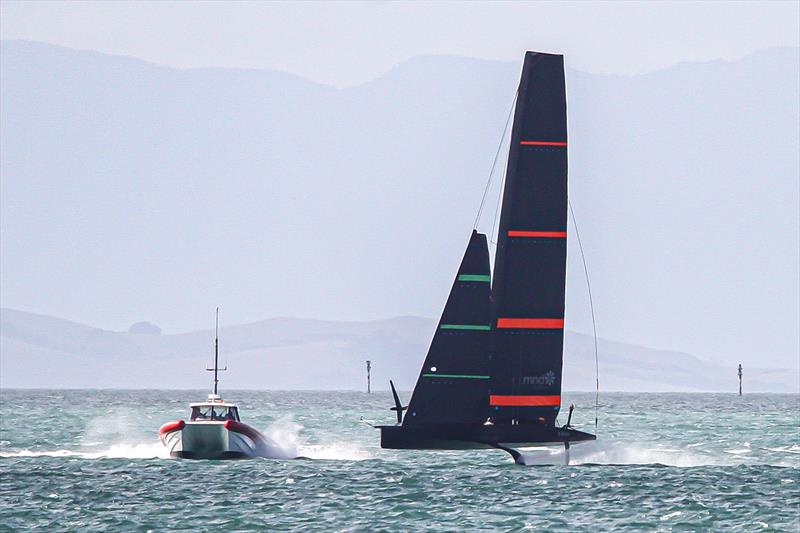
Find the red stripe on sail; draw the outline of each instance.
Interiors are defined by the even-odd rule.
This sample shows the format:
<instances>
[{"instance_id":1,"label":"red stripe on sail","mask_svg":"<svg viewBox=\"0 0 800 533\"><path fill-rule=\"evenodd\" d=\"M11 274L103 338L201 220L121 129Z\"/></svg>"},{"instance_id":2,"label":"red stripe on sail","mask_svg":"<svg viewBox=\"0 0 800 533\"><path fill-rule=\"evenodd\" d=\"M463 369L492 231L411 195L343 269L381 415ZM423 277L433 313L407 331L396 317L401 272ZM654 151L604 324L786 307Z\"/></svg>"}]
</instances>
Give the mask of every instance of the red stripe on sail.
<instances>
[{"instance_id":1,"label":"red stripe on sail","mask_svg":"<svg viewBox=\"0 0 800 533\"><path fill-rule=\"evenodd\" d=\"M566 147L568 142L541 141L520 141L520 145L537 146L545 146Z\"/></svg>"},{"instance_id":2,"label":"red stripe on sail","mask_svg":"<svg viewBox=\"0 0 800 533\"><path fill-rule=\"evenodd\" d=\"M566 231L529 231L512 230L508 231L508 237L533 237L556 238L566 238L567 236Z\"/></svg>"},{"instance_id":3,"label":"red stripe on sail","mask_svg":"<svg viewBox=\"0 0 800 533\"><path fill-rule=\"evenodd\" d=\"M497 328L524 329L563 329L564 325L564 319L548 318L498 318L497 323Z\"/></svg>"},{"instance_id":4,"label":"red stripe on sail","mask_svg":"<svg viewBox=\"0 0 800 533\"><path fill-rule=\"evenodd\" d=\"M560 395L490 395L489 402L491 406L560 406Z\"/></svg>"}]
</instances>

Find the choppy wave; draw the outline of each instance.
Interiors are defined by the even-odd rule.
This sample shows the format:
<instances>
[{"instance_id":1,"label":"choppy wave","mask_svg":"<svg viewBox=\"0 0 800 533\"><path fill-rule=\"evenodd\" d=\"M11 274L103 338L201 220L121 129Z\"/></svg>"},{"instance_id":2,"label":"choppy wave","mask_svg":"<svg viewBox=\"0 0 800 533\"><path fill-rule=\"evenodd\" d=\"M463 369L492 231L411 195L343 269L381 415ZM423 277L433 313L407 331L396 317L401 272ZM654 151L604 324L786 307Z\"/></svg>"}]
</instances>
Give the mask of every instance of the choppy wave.
<instances>
[{"instance_id":1,"label":"choppy wave","mask_svg":"<svg viewBox=\"0 0 800 533\"><path fill-rule=\"evenodd\" d=\"M779 453L786 453L791 454L800 455L800 445L794 444L795 445L788 446L774 447L776 448L764 447L763 449L767 451Z\"/></svg>"},{"instance_id":2,"label":"choppy wave","mask_svg":"<svg viewBox=\"0 0 800 533\"><path fill-rule=\"evenodd\" d=\"M298 452L299 456L312 459L327 460L336 460L359 461L375 457L371 453L355 443L331 443L333 444L319 445L307 444L299 447Z\"/></svg>"},{"instance_id":3,"label":"choppy wave","mask_svg":"<svg viewBox=\"0 0 800 533\"><path fill-rule=\"evenodd\" d=\"M168 461L155 432L163 421L185 415L186 405L198 393L169 391L66 391L57 396L35 391L3 391L5 403L0 403L0 421L14 419L20 407L26 409L27 423L3 425L0 457L0 522L15 530L27 530L35 523L42 529L159 530L172 523L193 530L222 529L308 531L336 529L369 530L621 530L685 529L722 531L761 528L778 531L800 531L800 518L789 502L800 500L800 440L797 415L800 396L769 395L749 397L746 410L736 395L691 395L677 404L675 395L610 395L601 412L603 427L598 441L572 445L571 466L517 468L506 454L497 450L433 451L380 449L378 432L358 422L361 415L377 420L391 420L389 394L314 392L242 392L247 423L259 428L280 447L309 460ZM532 464L564 465L563 447L522 450ZM594 395L576 395L576 403L593 404ZM587 421L577 418L576 427L586 427Z\"/></svg>"}]
</instances>

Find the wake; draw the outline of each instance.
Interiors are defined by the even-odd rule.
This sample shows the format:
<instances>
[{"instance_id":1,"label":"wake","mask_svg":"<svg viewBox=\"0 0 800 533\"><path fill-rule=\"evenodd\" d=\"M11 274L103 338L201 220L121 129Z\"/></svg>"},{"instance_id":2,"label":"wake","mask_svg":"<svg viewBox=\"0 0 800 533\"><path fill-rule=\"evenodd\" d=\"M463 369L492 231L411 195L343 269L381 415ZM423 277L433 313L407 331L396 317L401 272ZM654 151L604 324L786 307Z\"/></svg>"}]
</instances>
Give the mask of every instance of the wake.
<instances>
[{"instance_id":1,"label":"wake","mask_svg":"<svg viewBox=\"0 0 800 533\"><path fill-rule=\"evenodd\" d=\"M690 444L682 448L653 445L652 443L626 443L610 441L595 441L572 446L570 453L570 465L659 465L686 468L690 467L713 466L762 465L799 468L800 464L800 446L796 445L771 448L756 448L746 442L735 447L725 448L716 447L711 444ZM528 465L564 464L564 451L561 447L547 448L525 449L520 450Z\"/></svg>"},{"instance_id":2,"label":"wake","mask_svg":"<svg viewBox=\"0 0 800 533\"><path fill-rule=\"evenodd\" d=\"M0 441L0 458L35 458L39 457L64 458L77 458L89 460L106 459L171 459L168 450L158 440L141 442L125 442L124 435L127 424L125 420L116 420L115 430L110 432L114 437L120 438L118 443L104 445L100 434L108 429L108 417L102 419L102 424L95 428L96 424L90 422L85 440L74 448L66 448L50 450L34 449L3 449L9 441ZM328 442L324 444L311 443L302 439L303 426L297 423L290 417L284 417L271 424L263 432L269 441L257 450L258 458L287 460L298 458L319 460L346 461L358 461L373 458L371 454L358 445L350 442Z\"/></svg>"},{"instance_id":3,"label":"wake","mask_svg":"<svg viewBox=\"0 0 800 533\"><path fill-rule=\"evenodd\" d=\"M570 465L660 465L684 468L710 466L761 465L800 468L800 445L769 447L754 447L746 443L740 446L720 449L712 446L691 444L681 449L642 443L606 442L583 443L571 447ZM355 443L341 442L318 444L303 442L300 437L303 427L289 419L282 419L265 429L265 434L274 441L278 449L267 450L261 457L272 459L292 459L297 458L336 461L361 461L376 458L374 454ZM151 442L114 444L102 449L85 450L77 449L36 450L28 449L10 449L0 451L0 458L76 458L90 460L113 459L170 459L167 449L157 441ZM564 465L564 452L562 447L521 449L527 465Z\"/></svg>"},{"instance_id":4,"label":"wake","mask_svg":"<svg viewBox=\"0 0 800 533\"><path fill-rule=\"evenodd\" d=\"M264 435L293 457L310 459L325 460L358 461L372 458L371 454L355 443L347 442L329 442L325 444L316 444L303 441L301 437L303 426L292 419L291 415L278 419L263 431Z\"/></svg>"},{"instance_id":5,"label":"wake","mask_svg":"<svg viewBox=\"0 0 800 533\"><path fill-rule=\"evenodd\" d=\"M170 458L167 449L158 442L152 443L128 444L117 444L99 451L85 451L70 449L44 450L34 450L26 449L18 450L0 451L0 458L23 457L44 457L94 459L159 459Z\"/></svg>"}]
</instances>

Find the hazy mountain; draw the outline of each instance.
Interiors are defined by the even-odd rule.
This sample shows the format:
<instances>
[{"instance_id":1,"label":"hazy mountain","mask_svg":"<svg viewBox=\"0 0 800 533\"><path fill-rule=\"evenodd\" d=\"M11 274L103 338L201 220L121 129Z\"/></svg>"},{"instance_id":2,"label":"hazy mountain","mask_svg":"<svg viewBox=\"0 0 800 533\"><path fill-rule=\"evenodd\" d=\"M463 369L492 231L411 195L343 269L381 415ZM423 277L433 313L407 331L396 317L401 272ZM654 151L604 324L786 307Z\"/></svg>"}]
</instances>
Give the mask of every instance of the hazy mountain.
<instances>
[{"instance_id":1,"label":"hazy mountain","mask_svg":"<svg viewBox=\"0 0 800 533\"><path fill-rule=\"evenodd\" d=\"M520 65L453 57L423 57L404 63L370 83L339 91L279 72L226 69L182 70L158 67L138 60L29 42L4 41L0 58L0 282L3 305L57 315L122 331L145 317L170 332L197 328L211 321L214 305L225 303L225 320L240 323L263 316L293 316L361 320L402 315L438 316L462 253L516 86ZM631 78L568 71L570 126L570 188L590 266L601 335L625 342L693 353L731 365L800 367L799 136L799 50L774 48L737 61L687 64ZM581 263L570 240L568 323L578 331L590 331ZM345 337L335 343L325 336L324 349L364 360ZM115 355L139 353L143 344L124 334L109 334L121 344ZM3 333L8 353L39 345L21 345ZM413 357L418 357L430 328L413 340ZM481 229L490 230L494 199L490 199ZM92 349L104 354L105 334L97 333ZM300 357L295 344L281 348L286 358ZM396 322L368 322L389 332ZM57 342L45 348L55 354L67 349ZM157 344L183 338L165 334ZM248 356L259 361L261 347Z\"/></svg>"},{"instance_id":2,"label":"hazy mountain","mask_svg":"<svg viewBox=\"0 0 800 533\"><path fill-rule=\"evenodd\" d=\"M412 389L436 324L434 320L414 316L367 322L346 322L277 318L221 329L221 357L230 369L223 377L224 388L281 389L361 389L365 387L365 360L373 362L373 383L376 389L385 389L390 378L404 389ZM9 387L172 388L206 388L211 377L202 369L213 361L213 331L207 330L174 335L138 334L107 331L51 317L3 308L0 312L0 386ZM602 390L641 391L735 391L737 381L735 366L724 366L684 353L655 350L601 339L599 345ZM594 390L595 368L592 337L568 331L566 343L565 388L571 390ZM800 375L794 370L745 368L745 391L800 392Z\"/></svg>"}]
</instances>

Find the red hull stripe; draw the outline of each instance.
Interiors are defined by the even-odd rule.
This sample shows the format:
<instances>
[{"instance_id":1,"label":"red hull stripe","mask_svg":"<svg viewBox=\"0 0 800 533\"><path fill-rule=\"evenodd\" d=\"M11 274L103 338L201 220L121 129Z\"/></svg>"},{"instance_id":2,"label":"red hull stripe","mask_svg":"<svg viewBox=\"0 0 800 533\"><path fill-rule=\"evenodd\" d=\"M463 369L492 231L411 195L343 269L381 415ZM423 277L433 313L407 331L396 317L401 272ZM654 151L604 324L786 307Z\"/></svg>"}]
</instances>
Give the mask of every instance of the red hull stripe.
<instances>
[{"instance_id":1,"label":"red hull stripe","mask_svg":"<svg viewBox=\"0 0 800 533\"><path fill-rule=\"evenodd\" d=\"M169 421L171 422L166 423L160 427L159 432L160 435L165 435L172 432L182 430L185 426L185 422L182 420Z\"/></svg>"},{"instance_id":2,"label":"red hull stripe","mask_svg":"<svg viewBox=\"0 0 800 533\"><path fill-rule=\"evenodd\" d=\"M564 325L564 319L548 318L498 318L497 323L497 328L524 329L563 329Z\"/></svg>"},{"instance_id":3,"label":"red hull stripe","mask_svg":"<svg viewBox=\"0 0 800 533\"><path fill-rule=\"evenodd\" d=\"M556 238L566 238L567 236L566 231L522 231L512 230L508 232L508 237L533 237Z\"/></svg>"},{"instance_id":4,"label":"red hull stripe","mask_svg":"<svg viewBox=\"0 0 800 533\"><path fill-rule=\"evenodd\" d=\"M546 146L563 147L567 147L567 142L540 141L520 141L520 145L533 146Z\"/></svg>"},{"instance_id":5,"label":"red hull stripe","mask_svg":"<svg viewBox=\"0 0 800 533\"><path fill-rule=\"evenodd\" d=\"M259 443L262 439L261 434L256 430L248 425L238 421L232 420L227 420L224 425L227 430L247 436L256 443Z\"/></svg>"},{"instance_id":6,"label":"red hull stripe","mask_svg":"<svg viewBox=\"0 0 800 533\"><path fill-rule=\"evenodd\" d=\"M490 395L490 406L560 406L560 395Z\"/></svg>"}]
</instances>

